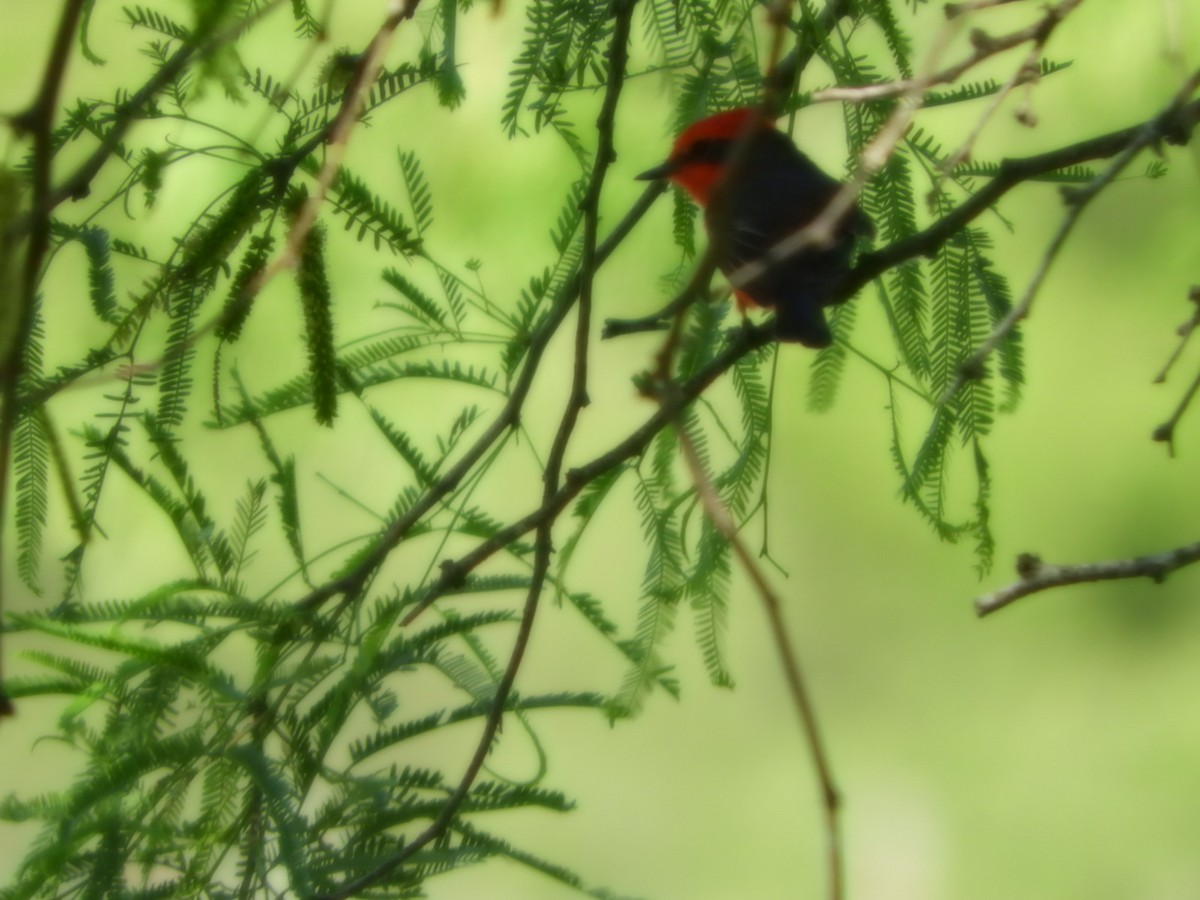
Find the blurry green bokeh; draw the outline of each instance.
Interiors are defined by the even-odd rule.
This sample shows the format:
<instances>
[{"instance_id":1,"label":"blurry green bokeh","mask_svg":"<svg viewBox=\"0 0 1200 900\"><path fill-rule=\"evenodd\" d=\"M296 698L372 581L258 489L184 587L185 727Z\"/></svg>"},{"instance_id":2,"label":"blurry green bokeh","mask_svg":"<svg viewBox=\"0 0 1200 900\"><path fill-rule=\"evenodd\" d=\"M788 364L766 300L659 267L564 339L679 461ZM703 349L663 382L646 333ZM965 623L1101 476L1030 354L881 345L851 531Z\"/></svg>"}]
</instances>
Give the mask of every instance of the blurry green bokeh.
<instances>
[{"instance_id":1,"label":"blurry green bokeh","mask_svg":"<svg viewBox=\"0 0 1200 900\"><path fill-rule=\"evenodd\" d=\"M1059 900L1066 898L1200 898L1200 716L1192 705L1200 680L1200 574L1186 569L1159 586L1137 582L1085 586L1033 597L987 621L974 619L971 598L1008 580L1015 553L1032 550L1057 563L1108 559L1164 549L1197 540L1200 410L1182 422L1176 460L1148 436L1171 412L1200 363L1200 347L1191 346L1165 386L1150 383L1176 344L1175 328L1188 318L1187 287L1200 281L1200 145L1168 151L1172 169L1162 180L1126 179L1101 196L1068 242L1024 327L1028 383L1016 414L1000 417L990 441L998 567L980 583L969 547L941 545L911 509L902 506L888 452L887 386L873 369L853 361L836 408L825 416L806 412L807 352L782 348L771 473L770 549L790 575L776 578L810 680L843 797L850 897L856 900ZM686 630L674 637L684 700L655 695L642 718L611 728L599 716L557 712L537 720L550 760L549 782L579 801L571 815L509 814L494 830L580 872L589 882L637 897L707 899L820 897L824 876L818 793L757 599L737 577L729 637L736 690L710 688ZM466 104L447 116L426 90L382 109L354 137L347 163L399 188L394 147L417 150L429 173L438 217L430 242L484 262L481 274L499 297L509 297L548 248L546 235L574 169L567 150L548 135L506 141L498 122L508 67L524 27L521 8L510 1L496 17L479 8L461 23ZM1184 64L1200 65L1200 11L1191 3L1085 2L1048 48L1076 64L1033 89L1034 130L1012 123L1013 97L978 145L979 159L1027 155L1134 123L1167 103ZM648 365L658 338L638 337L598 345L573 459L591 457L650 411L629 380ZM582 639L568 612L546 605L518 684L527 692L617 685L622 665L599 640ZM631 176L662 157L669 140L663 83L647 77L629 83L603 212L611 224L637 195ZM670 258L669 210L663 201L601 273L597 317L640 314L664 300L656 280ZM97 595L131 596L178 571L179 556L154 519L130 497L131 511L89 575ZM354 442L354 413L315 437L304 411L277 424L279 441L305 439L301 478L325 474L352 493L385 498L400 485ZM0 727L0 790L28 794L59 787L73 757L37 737L51 732L58 710L30 701ZM607 602L618 621L630 623L641 576L637 525L608 511L580 553L575 579ZM53 21L51 5L6 3L0 62L0 110L19 110L35 92ZM274 284L250 325L240 366L249 383L266 388L302 354L299 319L287 285ZM1020 294L1063 213L1053 185L1025 185L1001 204L1017 231L1002 237L995 256ZM109 94L144 68L114 5L96 4L92 44L108 66L73 62L63 96ZM346 239L333 275L343 340L378 326L379 260ZM491 865L429 882L432 897L558 898L567 892L524 869ZM203 163L187 179L171 178L147 223L146 244L162 241L206 193ZM800 113L797 143L834 172L845 152L832 106ZM334 18L330 46L362 47L376 28L381 4L341 5ZM896 357L871 290L863 291L856 345L886 365ZM254 446L253 435L195 430L217 470ZM309 509L315 547L343 533L346 503L329 491L329 509ZM562 393L553 384L534 392L528 429L543 439L554 425ZM921 114L948 146L971 128L979 108ZM517 515L536 504L537 472L529 472L491 506ZM0 836L0 879L13 870L32 830L7 826ZM527 772L533 753L514 734L495 762L502 771ZM266 31L253 39L259 53L279 44L279 72L296 62L300 44ZM418 406L395 392L397 418L446 415L426 394ZM55 415L69 424L87 417L88 397L64 398ZM5 594L14 609L39 604L5 571ZM1017 3L987 21L998 30L1030 12ZM22 672L22 639L8 640L6 673ZM79 275L59 271L46 292L77 290ZM560 341L546 365L567 371L568 341ZM930 41L941 18L932 4L919 37ZM402 31L392 56L403 59L417 41ZM49 555L71 542L64 531L48 536ZM231 112L236 128L252 128L257 114ZM818 88L827 76L813 68L803 86ZM24 151L7 137L6 161ZM984 74L1007 75L1007 57Z\"/></svg>"}]
</instances>

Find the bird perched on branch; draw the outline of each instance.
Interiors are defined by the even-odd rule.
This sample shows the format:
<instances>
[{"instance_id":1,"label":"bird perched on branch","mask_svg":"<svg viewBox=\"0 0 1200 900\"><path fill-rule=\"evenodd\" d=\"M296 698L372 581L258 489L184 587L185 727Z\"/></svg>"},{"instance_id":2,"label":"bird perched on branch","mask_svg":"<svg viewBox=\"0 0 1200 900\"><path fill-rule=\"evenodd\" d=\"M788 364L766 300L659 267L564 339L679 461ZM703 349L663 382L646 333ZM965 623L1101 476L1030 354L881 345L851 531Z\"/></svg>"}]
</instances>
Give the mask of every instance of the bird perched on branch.
<instances>
[{"instance_id":1,"label":"bird perched on branch","mask_svg":"<svg viewBox=\"0 0 1200 900\"><path fill-rule=\"evenodd\" d=\"M727 275L766 256L772 247L812 222L824 210L841 185L823 172L758 110L742 108L723 112L693 123L678 137L666 162L636 177L642 180L668 178L685 189L705 211L705 223L710 239L717 242L717 265ZM777 339L816 348L828 346L833 339L821 308L835 303L834 292L848 268L855 240L875 233L870 220L854 206L834 229L831 243L822 247L811 246L769 264L766 270L735 290L740 309L752 304L774 309ZM746 138L743 157L732 159L743 134ZM730 169L735 177L728 186L721 181ZM712 202L719 183L719 202Z\"/></svg>"}]
</instances>

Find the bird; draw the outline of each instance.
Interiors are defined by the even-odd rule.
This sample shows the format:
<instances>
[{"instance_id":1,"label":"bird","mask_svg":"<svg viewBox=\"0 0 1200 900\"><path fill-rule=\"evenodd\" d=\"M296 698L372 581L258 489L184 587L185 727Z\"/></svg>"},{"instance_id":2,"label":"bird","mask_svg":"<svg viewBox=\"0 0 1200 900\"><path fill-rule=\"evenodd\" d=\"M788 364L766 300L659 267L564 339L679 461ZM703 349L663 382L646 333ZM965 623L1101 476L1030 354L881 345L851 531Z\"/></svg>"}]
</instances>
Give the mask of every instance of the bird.
<instances>
[{"instance_id":1,"label":"bird","mask_svg":"<svg viewBox=\"0 0 1200 900\"><path fill-rule=\"evenodd\" d=\"M711 240L717 240L717 265L727 275L766 255L773 246L815 220L841 186L794 146L758 109L735 108L695 121L678 136L665 162L635 177L639 180L669 179L684 189L705 211L705 226ZM835 303L835 291L848 269L856 240L874 235L872 221L859 209L853 206L836 226L830 246L807 248L770 264L766 270L735 290L740 310L752 305L774 309L776 339L815 348L829 347L833 339L822 308ZM721 212L716 214L710 202L742 134L749 136L745 154L736 164L735 179L724 192Z\"/></svg>"}]
</instances>

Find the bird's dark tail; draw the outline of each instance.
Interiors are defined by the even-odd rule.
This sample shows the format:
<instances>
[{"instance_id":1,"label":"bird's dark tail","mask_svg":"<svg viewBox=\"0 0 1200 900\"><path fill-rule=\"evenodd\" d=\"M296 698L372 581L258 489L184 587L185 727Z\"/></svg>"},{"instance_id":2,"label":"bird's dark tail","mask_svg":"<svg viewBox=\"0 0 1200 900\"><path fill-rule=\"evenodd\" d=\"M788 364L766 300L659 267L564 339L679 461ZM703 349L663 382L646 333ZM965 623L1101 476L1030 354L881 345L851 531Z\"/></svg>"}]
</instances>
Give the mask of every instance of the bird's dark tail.
<instances>
[{"instance_id":1,"label":"bird's dark tail","mask_svg":"<svg viewBox=\"0 0 1200 900\"><path fill-rule=\"evenodd\" d=\"M777 341L797 342L809 348L821 348L829 346L832 342L832 335L820 306L809 297L802 300L778 304L775 308L775 329Z\"/></svg>"}]
</instances>

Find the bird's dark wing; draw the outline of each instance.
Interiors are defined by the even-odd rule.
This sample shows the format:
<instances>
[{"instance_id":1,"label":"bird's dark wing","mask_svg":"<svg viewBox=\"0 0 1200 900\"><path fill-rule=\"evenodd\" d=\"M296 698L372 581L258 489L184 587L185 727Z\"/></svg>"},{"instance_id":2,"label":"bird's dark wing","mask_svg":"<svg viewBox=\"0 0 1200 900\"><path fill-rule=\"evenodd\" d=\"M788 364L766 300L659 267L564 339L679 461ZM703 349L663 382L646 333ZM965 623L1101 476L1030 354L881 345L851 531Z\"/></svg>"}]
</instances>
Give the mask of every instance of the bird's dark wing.
<instances>
[{"instance_id":1,"label":"bird's dark wing","mask_svg":"<svg viewBox=\"0 0 1200 900\"><path fill-rule=\"evenodd\" d=\"M763 258L773 246L807 225L825 208L841 185L823 172L783 135L772 131L752 147L735 189L729 192L724 223L719 212L709 211L708 226L715 239L721 241L721 269L729 274L748 263ZM855 236L870 234L873 230L867 217L855 208L839 228L833 245L822 249L806 249L772 265L768 271L742 287L742 292L759 305L776 308L776 326L781 339L795 340L813 347L827 346L832 339L820 308L833 303L833 295L849 264Z\"/></svg>"}]
</instances>

